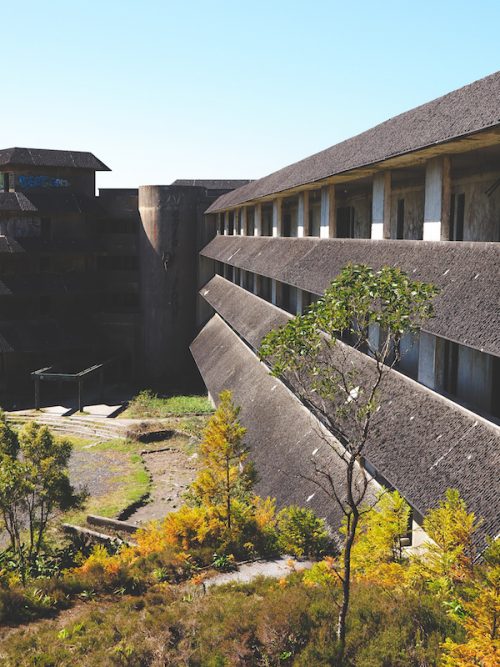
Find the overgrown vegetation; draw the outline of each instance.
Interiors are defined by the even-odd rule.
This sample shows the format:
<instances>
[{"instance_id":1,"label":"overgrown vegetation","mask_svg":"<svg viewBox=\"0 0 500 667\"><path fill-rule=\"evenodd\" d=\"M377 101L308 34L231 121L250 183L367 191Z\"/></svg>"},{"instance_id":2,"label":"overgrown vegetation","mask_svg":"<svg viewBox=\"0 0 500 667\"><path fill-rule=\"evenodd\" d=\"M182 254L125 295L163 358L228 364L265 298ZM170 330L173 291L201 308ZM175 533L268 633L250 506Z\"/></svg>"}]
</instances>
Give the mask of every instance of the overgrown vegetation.
<instances>
[{"instance_id":1,"label":"overgrown vegetation","mask_svg":"<svg viewBox=\"0 0 500 667\"><path fill-rule=\"evenodd\" d=\"M81 506L85 498L85 492L77 494L70 482L67 468L71 452L71 444L66 440L57 440L46 426L41 426L34 422L26 424L18 433L9 427L2 412L0 416L0 515L3 526L9 537L11 554L18 574L24 583L32 571L37 571L37 562L44 546L48 522L57 511L63 511Z\"/></svg>"},{"instance_id":2,"label":"overgrown vegetation","mask_svg":"<svg viewBox=\"0 0 500 667\"><path fill-rule=\"evenodd\" d=\"M352 586L345 644L340 649L335 627L331 623L332 606L342 603L343 589L340 573L344 555L332 553L324 523L309 510L292 506L276 513L273 499L260 499L253 491L254 474L244 444L244 432L229 393L224 392L215 415L209 421L200 451L200 471L183 507L160 522L152 523L136 533L137 544L112 550L96 546L90 554L80 544L70 548L52 568L29 578L24 586L5 560L0 560L0 620L11 624L51 615L79 601L86 606L72 611L69 620L49 621L12 632L0 650L2 665L123 665L138 666L183 665L190 666L273 665L360 667L497 667L499 652L498 621L500 610L500 550L497 543L491 544L481 563L474 562L474 535L479 523L455 490L449 490L438 507L428 513L423 526L432 540L415 555L404 554L401 539L408 529L409 507L397 492L383 491L375 508L360 507L360 518L351 553ZM250 584L205 588L204 581L212 569L227 569L236 558L278 554L282 549L299 556L322 556L310 569L276 581L259 579Z\"/></svg>"},{"instance_id":3,"label":"overgrown vegetation","mask_svg":"<svg viewBox=\"0 0 500 667\"><path fill-rule=\"evenodd\" d=\"M188 585L174 585L176 568L186 568L186 562L170 560L170 568L157 568L148 585L139 579L129 579L129 588L114 589L112 598L100 598L64 623L49 622L32 631L25 630L12 634L0 650L0 656L7 667L30 665L184 665L188 666L243 665L314 667L340 664L351 667L495 667L498 663L498 632L500 555L497 543L491 545L482 564L473 564L465 547L458 555L455 546L463 533L461 525L453 519L458 495L452 491L428 517L428 525L444 520L447 530L434 533L441 563L447 562L447 586L442 585L442 568L434 569L436 549L427 547L418 557L401 558L395 542L399 536L396 526L403 514L402 499L396 494L385 493L377 511L365 514L353 548L353 585L344 657L339 663L336 633L330 622L332 600L340 601L342 595L333 557L329 556L306 571L297 571L279 581L259 579L247 585L227 585L205 594L197 573ZM120 564L98 550L82 567L64 580L67 592L84 581L88 587L108 576L110 585ZM472 514L466 514L467 538L473 535L476 523ZM138 564L135 577L140 577L141 568Z\"/></svg>"},{"instance_id":4,"label":"overgrown vegetation","mask_svg":"<svg viewBox=\"0 0 500 667\"><path fill-rule=\"evenodd\" d=\"M136 395L129 403L127 408L121 417L128 418L164 418L189 415L210 415L213 411L213 407L206 396L194 395L159 396L151 390L143 390Z\"/></svg>"}]
</instances>

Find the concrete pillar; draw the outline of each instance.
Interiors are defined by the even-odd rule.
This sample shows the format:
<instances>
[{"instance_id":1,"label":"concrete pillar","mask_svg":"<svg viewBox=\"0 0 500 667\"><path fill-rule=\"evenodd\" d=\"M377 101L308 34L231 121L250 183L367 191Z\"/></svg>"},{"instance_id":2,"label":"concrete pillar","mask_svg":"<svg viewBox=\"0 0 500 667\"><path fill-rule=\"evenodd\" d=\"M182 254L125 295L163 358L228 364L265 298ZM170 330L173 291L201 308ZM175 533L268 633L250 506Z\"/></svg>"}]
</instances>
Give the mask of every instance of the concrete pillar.
<instances>
[{"instance_id":1,"label":"concrete pillar","mask_svg":"<svg viewBox=\"0 0 500 667\"><path fill-rule=\"evenodd\" d=\"M419 347L418 374L418 381L431 389L440 390L443 384L443 341L435 336L422 331L420 332Z\"/></svg>"},{"instance_id":2,"label":"concrete pillar","mask_svg":"<svg viewBox=\"0 0 500 667\"><path fill-rule=\"evenodd\" d=\"M303 312L303 290L296 288L297 293L296 296L296 311L295 311L297 315L301 315Z\"/></svg>"},{"instance_id":3,"label":"concrete pillar","mask_svg":"<svg viewBox=\"0 0 500 667\"><path fill-rule=\"evenodd\" d=\"M239 286L243 288L245 284L245 270L241 269L240 268L239 277Z\"/></svg>"},{"instance_id":4,"label":"concrete pillar","mask_svg":"<svg viewBox=\"0 0 500 667\"><path fill-rule=\"evenodd\" d=\"M229 211L225 211L223 215L224 215L224 235L226 235L226 237L229 233Z\"/></svg>"},{"instance_id":5,"label":"concrete pillar","mask_svg":"<svg viewBox=\"0 0 500 667\"><path fill-rule=\"evenodd\" d=\"M423 237L424 240L434 241L445 240L449 239L449 228L450 208L451 190L450 167L450 158L446 156L431 159L426 163L425 186L425 199L424 214Z\"/></svg>"},{"instance_id":6,"label":"concrete pillar","mask_svg":"<svg viewBox=\"0 0 500 667\"><path fill-rule=\"evenodd\" d=\"M253 293L258 296L260 294L261 284L261 276L258 274L254 274L254 286Z\"/></svg>"},{"instance_id":7,"label":"concrete pillar","mask_svg":"<svg viewBox=\"0 0 500 667\"><path fill-rule=\"evenodd\" d=\"M391 173L388 171L382 173L376 174L373 179L372 202L372 223L371 238L377 240L386 239L390 239L391 235L390 230L391 189Z\"/></svg>"},{"instance_id":8,"label":"concrete pillar","mask_svg":"<svg viewBox=\"0 0 500 667\"><path fill-rule=\"evenodd\" d=\"M233 235L238 235L239 233L238 227L239 217L239 211L240 210L236 209L233 212Z\"/></svg>"},{"instance_id":9,"label":"concrete pillar","mask_svg":"<svg viewBox=\"0 0 500 667\"><path fill-rule=\"evenodd\" d=\"M222 218L222 214L221 213L217 213L216 216L216 223L217 235L221 234L220 233L221 228L221 224L223 224Z\"/></svg>"},{"instance_id":10,"label":"concrete pillar","mask_svg":"<svg viewBox=\"0 0 500 667\"><path fill-rule=\"evenodd\" d=\"M247 209L248 208L244 207L241 210L241 222L240 233L243 237L247 235Z\"/></svg>"},{"instance_id":11,"label":"concrete pillar","mask_svg":"<svg viewBox=\"0 0 500 667\"><path fill-rule=\"evenodd\" d=\"M321 188L321 213L320 234L320 238L332 238L336 237L336 213L335 190L335 185L329 185Z\"/></svg>"},{"instance_id":12,"label":"concrete pillar","mask_svg":"<svg viewBox=\"0 0 500 667\"><path fill-rule=\"evenodd\" d=\"M262 205L259 203L255 205L254 212L254 236L262 236Z\"/></svg>"},{"instance_id":13,"label":"concrete pillar","mask_svg":"<svg viewBox=\"0 0 500 667\"><path fill-rule=\"evenodd\" d=\"M278 198L273 201L272 222L272 237L282 237L282 198Z\"/></svg>"},{"instance_id":14,"label":"concrete pillar","mask_svg":"<svg viewBox=\"0 0 500 667\"><path fill-rule=\"evenodd\" d=\"M377 324L370 324L368 332L368 340L371 347L373 351L380 351L380 335L381 337L380 326Z\"/></svg>"},{"instance_id":15,"label":"concrete pillar","mask_svg":"<svg viewBox=\"0 0 500 667\"><path fill-rule=\"evenodd\" d=\"M297 232L297 236L300 237L309 236L309 226L310 228L309 219L309 192L305 191L300 193L298 197L298 211Z\"/></svg>"},{"instance_id":16,"label":"concrete pillar","mask_svg":"<svg viewBox=\"0 0 500 667\"><path fill-rule=\"evenodd\" d=\"M277 281L273 279L271 281L271 302L273 305L277 305L278 297Z\"/></svg>"}]
</instances>

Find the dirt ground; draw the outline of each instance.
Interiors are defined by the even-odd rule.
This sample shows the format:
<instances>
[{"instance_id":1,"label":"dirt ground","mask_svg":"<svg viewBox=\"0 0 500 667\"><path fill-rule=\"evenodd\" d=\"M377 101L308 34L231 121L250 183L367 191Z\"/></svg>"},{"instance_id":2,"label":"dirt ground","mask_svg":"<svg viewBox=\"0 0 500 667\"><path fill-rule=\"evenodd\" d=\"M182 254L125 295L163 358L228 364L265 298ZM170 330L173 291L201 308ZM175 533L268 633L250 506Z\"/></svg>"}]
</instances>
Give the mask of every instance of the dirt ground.
<instances>
[{"instance_id":1,"label":"dirt ground","mask_svg":"<svg viewBox=\"0 0 500 667\"><path fill-rule=\"evenodd\" d=\"M127 518L128 522L139 524L152 520L164 518L167 513L177 510L183 502L182 496L186 491L188 486L194 479L197 469L197 458L195 454L188 454L182 446L189 440L181 435L168 441L164 446L158 447L159 451L155 451L153 447L142 456L143 460L152 480L151 494L147 504L139 508Z\"/></svg>"}]
</instances>

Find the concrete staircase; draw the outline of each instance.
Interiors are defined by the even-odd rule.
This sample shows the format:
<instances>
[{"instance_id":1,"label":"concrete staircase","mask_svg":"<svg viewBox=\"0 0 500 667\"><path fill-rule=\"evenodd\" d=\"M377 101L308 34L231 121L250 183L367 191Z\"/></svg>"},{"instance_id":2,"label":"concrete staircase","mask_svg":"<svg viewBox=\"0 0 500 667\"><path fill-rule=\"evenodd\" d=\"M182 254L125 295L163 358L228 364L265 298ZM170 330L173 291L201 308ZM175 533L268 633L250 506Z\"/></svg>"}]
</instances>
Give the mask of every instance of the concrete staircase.
<instances>
[{"instance_id":1,"label":"concrete staircase","mask_svg":"<svg viewBox=\"0 0 500 667\"><path fill-rule=\"evenodd\" d=\"M31 411L17 411L7 413L7 420L12 423L22 424L31 421L35 421L41 424L47 425L52 431L64 435L73 435L78 437L96 440L103 441L126 437L128 422L123 423L118 420L92 415L88 415L75 413L68 416L62 416L43 412Z\"/></svg>"}]
</instances>

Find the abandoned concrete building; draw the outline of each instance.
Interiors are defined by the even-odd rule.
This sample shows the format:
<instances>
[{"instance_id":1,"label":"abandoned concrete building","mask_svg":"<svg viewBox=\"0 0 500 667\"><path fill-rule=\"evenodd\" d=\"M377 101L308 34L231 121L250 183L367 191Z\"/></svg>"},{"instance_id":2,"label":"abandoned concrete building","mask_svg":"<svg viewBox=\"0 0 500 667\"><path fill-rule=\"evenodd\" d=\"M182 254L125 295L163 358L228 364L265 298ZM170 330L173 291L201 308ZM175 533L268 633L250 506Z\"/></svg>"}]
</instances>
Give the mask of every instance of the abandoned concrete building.
<instances>
[{"instance_id":1,"label":"abandoned concrete building","mask_svg":"<svg viewBox=\"0 0 500 667\"><path fill-rule=\"evenodd\" d=\"M405 341L409 349L384 391L380 413L366 449L366 467L376 484L398 489L411 505L416 524L430 507L435 506L448 487L458 488L472 511L483 520L480 540L499 533L500 367L500 72L391 119L359 135L219 197L207 210L207 223L216 224L218 235L200 252L203 259L213 261L215 275L200 292L215 312L190 346L208 390L214 398L224 388L232 389L247 431L247 439L260 476L259 492L277 497L280 503L308 504L337 526L341 518L325 495L300 475L311 463L311 455L331 457L330 466L338 468L341 482L341 460L326 449L311 414L285 385L272 376L256 354L263 336L317 299L347 263L365 263L377 269L384 265L398 266L414 278L435 284L441 289L435 301L435 315L415 339ZM365 356L359 363L373 363Z\"/></svg>"},{"instance_id":2,"label":"abandoned concrete building","mask_svg":"<svg viewBox=\"0 0 500 667\"><path fill-rule=\"evenodd\" d=\"M500 349L500 77L497 73L385 122L368 131L256 181L175 181L172 185L95 191L96 171L109 169L91 153L13 148L0 151L0 393L5 406L19 392L32 391L32 373L80 380L84 373L112 361L109 372L132 378L144 386L181 387L181 380L191 388L202 378L212 397L229 388L240 406L248 444L259 475L258 492L276 497L279 504L308 504L336 527L341 519L330 501L299 473L309 466L313 450L341 476L341 460L326 446L313 416L288 387L271 375L256 353L264 334L307 308L347 263L399 266L411 276L439 286L434 316L417 337L405 342L407 351L384 391L381 412L367 446L365 465L376 484L398 489L412 507L416 525L449 487L458 488L469 506L482 520L480 540L499 533ZM372 360L351 349L357 364L369 364Z\"/></svg>"},{"instance_id":3,"label":"abandoned concrete building","mask_svg":"<svg viewBox=\"0 0 500 667\"><path fill-rule=\"evenodd\" d=\"M147 186L136 189L102 189L96 197L96 172L109 169L91 153L37 149L13 148L0 150L0 389L3 405L9 405L17 394L32 390L31 373L43 368L42 379L70 380L90 376L89 371L107 362L106 373L137 380L148 385L161 380L175 386L183 382L189 386L196 382L197 373L189 351L189 345L196 332L197 318L204 316L196 308L196 288L208 279L202 262L198 268L197 253L215 233L215 229L203 222L204 209L218 196L248 181L177 181L169 186Z\"/></svg>"}]
</instances>

